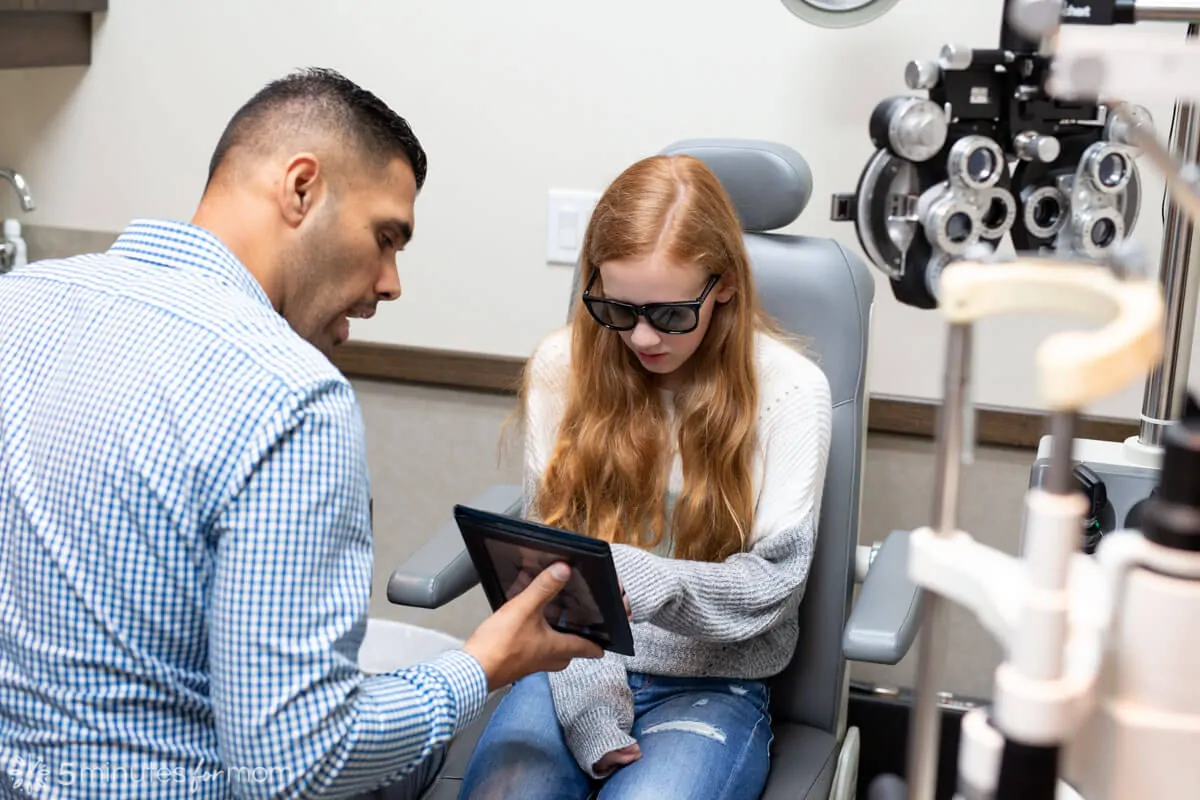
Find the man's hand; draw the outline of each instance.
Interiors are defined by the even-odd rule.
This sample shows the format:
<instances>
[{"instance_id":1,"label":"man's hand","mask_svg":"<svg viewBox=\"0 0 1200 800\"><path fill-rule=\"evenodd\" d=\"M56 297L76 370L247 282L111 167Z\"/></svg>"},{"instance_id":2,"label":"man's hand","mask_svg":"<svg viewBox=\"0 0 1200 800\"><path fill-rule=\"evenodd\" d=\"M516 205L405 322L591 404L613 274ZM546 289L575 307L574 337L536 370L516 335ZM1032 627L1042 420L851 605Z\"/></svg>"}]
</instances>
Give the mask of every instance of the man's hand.
<instances>
[{"instance_id":1,"label":"man's hand","mask_svg":"<svg viewBox=\"0 0 1200 800\"><path fill-rule=\"evenodd\" d=\"M600 776L605 777L618 767L626 765L639 759L642 755L638 744L635 743L626 747L605 754L593 767L594 772Z\"/></svg>"},{"instance_id":2,"label":"man's hand","mask_svg":"<svg viewBox=\"0 0 1200 800\"><path fill-rule=\"evenodd\" d=\"M522 547L518 549L519 559L517 576L506 592L509 596L513 596L527 588L541 572L553 564L555 560L551 555L527 548Z\"/></svg>"},{"instance_id":3,"label":"man's hand","mask_svg":"<svg viewBox=\"0 0 1200 800\"><path fill-rule=\"evenodd\" d=\"M568 565L557 563L542 571L529 587L514 597L480 625L462 648L478 660L488 677L489 692L537 672L563 670L575 658L602 658L603 650L600 646L581 637L557 632L548 625L542 610L562 590L572 574Z\"/></svg>"}]
</instances>

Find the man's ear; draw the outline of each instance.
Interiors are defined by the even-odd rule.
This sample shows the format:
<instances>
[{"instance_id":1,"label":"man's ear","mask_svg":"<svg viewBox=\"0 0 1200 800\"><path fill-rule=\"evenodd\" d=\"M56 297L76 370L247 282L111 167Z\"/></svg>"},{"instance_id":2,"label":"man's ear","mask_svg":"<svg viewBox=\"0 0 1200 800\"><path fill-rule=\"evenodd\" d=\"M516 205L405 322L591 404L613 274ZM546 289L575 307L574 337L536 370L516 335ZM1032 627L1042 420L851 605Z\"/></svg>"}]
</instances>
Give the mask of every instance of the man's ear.
<instances>
[{"instance_id":1,"label":"man's ear","mask_svg":"<svg viewBox=\"0 0 1200 800\"><path fill-rule=\"evenodd\" d=\"M281 213L290 225L299 226L319 201L324 190L324 177L319 160L313 153L301 153L291 157L287 162L283 181L280 187L279 202Z\"/></svg>"}]
</instances>

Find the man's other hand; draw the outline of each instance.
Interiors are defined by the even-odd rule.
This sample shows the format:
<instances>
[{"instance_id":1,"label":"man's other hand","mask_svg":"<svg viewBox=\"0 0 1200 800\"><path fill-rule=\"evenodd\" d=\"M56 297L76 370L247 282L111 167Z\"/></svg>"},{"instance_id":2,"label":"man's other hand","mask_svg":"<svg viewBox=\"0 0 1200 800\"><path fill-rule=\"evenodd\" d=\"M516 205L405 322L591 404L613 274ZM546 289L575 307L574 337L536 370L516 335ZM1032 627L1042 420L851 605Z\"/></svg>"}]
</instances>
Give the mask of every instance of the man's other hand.
<instances>
[{"instance_id":1,"label":"man's other hand","mask_svg":"<svg viewBox=\"0 0 1200 800\"><path fill-rule=\"evenodd\" d=\"M488 677L489 692L537 672L562 670L575 658L602 658L603 648L584 638L554 631L544 617L544 607L561 592L571 575L570 567L559 562L543 570L527 588L510 600L480 625L464 645L463 650L478 660Z\"/></svg>"}]
</instances>

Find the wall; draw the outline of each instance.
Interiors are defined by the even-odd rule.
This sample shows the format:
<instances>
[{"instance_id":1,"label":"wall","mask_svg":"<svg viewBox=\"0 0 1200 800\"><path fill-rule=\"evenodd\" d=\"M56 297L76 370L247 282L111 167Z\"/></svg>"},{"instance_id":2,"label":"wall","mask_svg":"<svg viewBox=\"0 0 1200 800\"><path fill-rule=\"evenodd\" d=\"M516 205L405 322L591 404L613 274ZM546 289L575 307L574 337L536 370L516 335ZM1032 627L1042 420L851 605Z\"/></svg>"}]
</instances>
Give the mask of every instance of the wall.
<instances>
[{"instance_id":1,"label":"wall","mask_svg":"<svg viewBox=\"0 0 1200 800\"><path fill-rule=\"evenodd\" d=\"M791 15L778 0L610 0L604 3L556 0L495 4L463 0L365 0L337 4L316 0L208 0L203 3L115 0L97 30L92 67L0 72L0 161L27 174L40 206L26 221L54 227L117 232L133 215L191 216L211 149L231 112L263 83L299 65L334 66L381 95L410 120L430 152L431 179L418 205L417 237L402 260L406 299L354 328L355 337L382 342L521 356L561 321L571 273L544 263L546 196L549 188L601 189L623 166L682 138L720 135L786 141L809 157L817 180L811 208L790 231L838 238L857 249L852 226L827 220L829 194L852 190L871 150L865 123L878 100L905 90L902 69L911 58L934 58L944 42L995 44L1002 0L908 0L873 25L839 32L812 28ZM937 314L900 307L881 279L870 389L878 394L939 398L943 328ZM981 403L1039 409L1031 366L1036 343L1065 324L1007 318L980 325L976 399ZM1148 199L1137 237L1154 257L1158 252L1161 182L1148 175ZM1139 384L1089 411L1136 419L1142 388ZM1 191L0 214L17 213L9 193ZM1170 120L1169 106L1150 107L1160 121Z\"/></svg>"}]
</instances>

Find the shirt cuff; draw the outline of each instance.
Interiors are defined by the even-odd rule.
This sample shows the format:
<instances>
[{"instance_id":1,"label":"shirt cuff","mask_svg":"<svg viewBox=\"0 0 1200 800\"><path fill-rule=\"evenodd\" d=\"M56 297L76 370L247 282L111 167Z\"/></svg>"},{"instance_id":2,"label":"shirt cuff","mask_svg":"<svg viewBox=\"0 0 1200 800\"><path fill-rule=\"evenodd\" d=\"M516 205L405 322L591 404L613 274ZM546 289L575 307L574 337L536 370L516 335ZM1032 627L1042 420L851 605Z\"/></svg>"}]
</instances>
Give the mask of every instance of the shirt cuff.
<instances>
[{"instance_id":1,"label":"shirt cuff","mask_svg":"<svg viewBox=\"0 0 1200 800\"><path fill-rule=\"evenodd\" d=\"M478 660L462 650L452 650L442 653L425 665L435 670L444 677L457 704L454 734L456 735L479 715L488 697L488 685L487 676Z\"/></svg>"}]
</instances>

